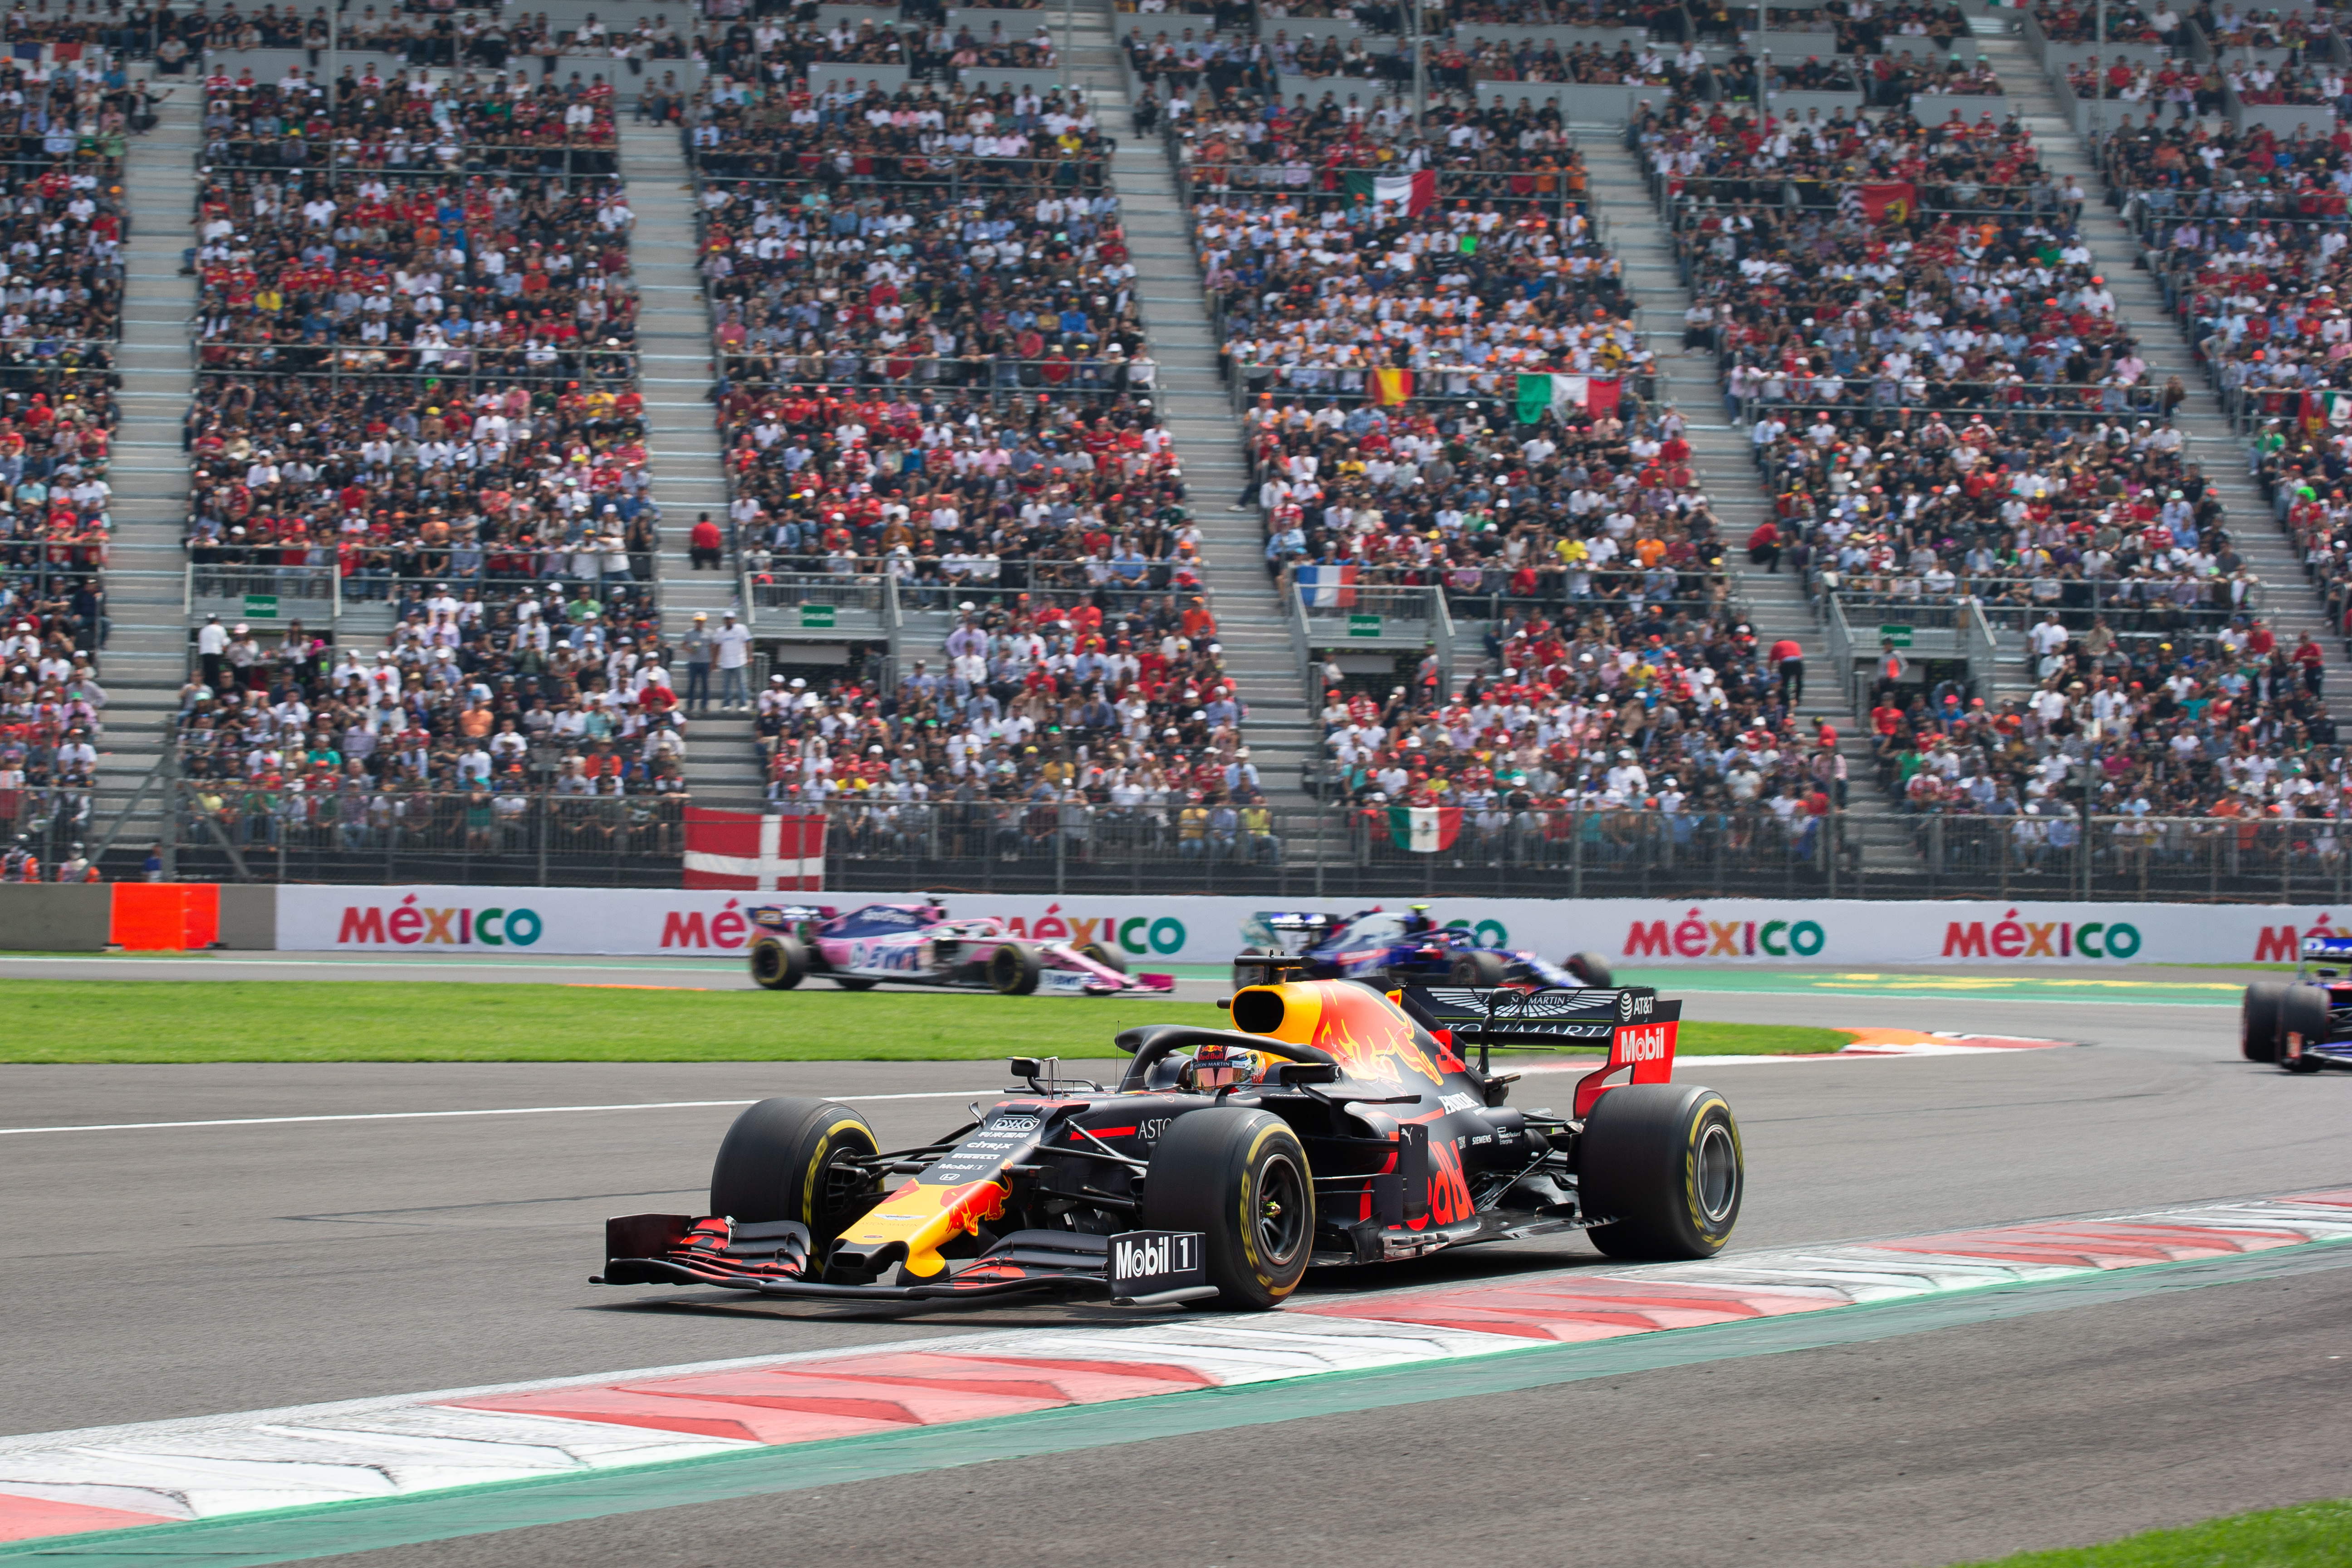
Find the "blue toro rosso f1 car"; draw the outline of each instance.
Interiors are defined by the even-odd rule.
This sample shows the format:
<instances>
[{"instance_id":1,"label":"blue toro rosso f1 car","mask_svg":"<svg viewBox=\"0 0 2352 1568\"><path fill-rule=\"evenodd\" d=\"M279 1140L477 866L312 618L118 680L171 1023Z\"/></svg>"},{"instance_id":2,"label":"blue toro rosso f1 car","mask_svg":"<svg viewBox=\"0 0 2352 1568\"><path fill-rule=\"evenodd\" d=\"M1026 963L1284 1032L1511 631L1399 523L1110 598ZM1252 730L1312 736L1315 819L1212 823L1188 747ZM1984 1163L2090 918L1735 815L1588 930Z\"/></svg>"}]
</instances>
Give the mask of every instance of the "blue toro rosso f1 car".
<instances>
[{"instance_id":1,"label":"blue toro rosso f1 car","mask_svg":"<svg viewBox=\"0 0 2352 1568\"><path fill-rule=\"evenodd\" d=\"M1235 986L1266 982L1277 976L1302 980L1360 979L1391 984L1494 987L1505 985L1606 989L1612 985L1612 966L1601 954L1583 951L1556 964L1533 953L1484 948L1467 928L1437 924L1423 904L1400 912L1373 910L1345 917L1325 913L1259 911L1244 925L1245 946L1234 961Z\"/></svg>"},{"instance_id":2,"label":"blue toro rosso f1 car","mask_svg":"<svg viewBox=\"0 0 2352 1568\"><path fill-rule=\"evenodd\" d=\"M2352 934L2307 936L2303 940L2295 978L2290 983L2261 982L2246 986L2242 1005L2242 1054L2249 1061L2274 1063L2289 1072L2312 1073L2327 1065L2352 1066L2352 980L2345 977L2352 966Z\"/></svg>"}]
</instances>

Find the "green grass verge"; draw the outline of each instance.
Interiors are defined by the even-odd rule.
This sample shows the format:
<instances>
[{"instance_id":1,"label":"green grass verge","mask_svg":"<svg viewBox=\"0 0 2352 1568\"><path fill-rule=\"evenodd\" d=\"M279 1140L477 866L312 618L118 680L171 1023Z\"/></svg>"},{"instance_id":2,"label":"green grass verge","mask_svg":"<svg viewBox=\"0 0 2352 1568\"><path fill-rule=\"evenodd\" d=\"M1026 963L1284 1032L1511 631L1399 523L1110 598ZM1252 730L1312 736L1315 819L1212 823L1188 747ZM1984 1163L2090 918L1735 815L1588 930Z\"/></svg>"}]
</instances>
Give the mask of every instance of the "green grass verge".
<instances>
[{"instance_id":1,"label":"green grass verge","mask_svg":"<svg viewBox=\"0 0 2352 1568\"><path fill-rule=\"evenodd\" d=\"M1702 1056L1748 1054L1818 1054L1834 1052L1848 1045L1853 1037L1846 1031L1817 1026L1685 1021L1677 1027L1677 1055Z\"/></svg>"},{"instance_id":2,"label":"green grass verge","mask_svg":"<svg viewBox=\"0 0 2352 1568\"><path fill-rule=\"evenodd\" d=\"M2333 1500L2217 1519L2182 1529L2152 1531L2091 1547L2019 1553L1976 1568L2342 1568L2352 1563L2352 1501Z\"/></svg>"},{"instance_id":3,"label":"green grass verge","mask_svg":"<svg viewBox=\"0 0 2352 1568\"><path fill-rule=\"evenodd\" d=\"M880 992L855 995L817 985L792 994L631 986L375 982L236 982L0 980L0 1008L15 1024L0 1039L0 1063L37 1064L353 1061L572 1061L975 1060L1025 1055L1106 1058L1114 1034L1139 1024L1174 1022L1223 1026L1226 1016L1213 1005L1144 998L1028 998ZM1848 1038L1837 1030L1694 1022L1682 1026L1682 1050L1693 1055L1834 1051Z\"/></svg>"}]
</instances>

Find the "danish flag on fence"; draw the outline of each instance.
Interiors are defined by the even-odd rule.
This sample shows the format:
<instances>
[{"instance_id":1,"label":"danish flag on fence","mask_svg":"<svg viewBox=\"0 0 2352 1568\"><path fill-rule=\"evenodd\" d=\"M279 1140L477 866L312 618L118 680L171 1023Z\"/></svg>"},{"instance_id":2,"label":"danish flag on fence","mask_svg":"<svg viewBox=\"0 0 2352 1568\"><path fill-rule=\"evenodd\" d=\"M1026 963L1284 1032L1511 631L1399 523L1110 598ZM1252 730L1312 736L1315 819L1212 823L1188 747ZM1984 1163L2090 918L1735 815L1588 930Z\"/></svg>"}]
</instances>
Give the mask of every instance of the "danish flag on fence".
<instances>
[{"instance_id":1,"label":"danish flag on fence","mask_svg":"<svg viewBox=\"0 0 2352 1568\"><path fill-rule=\"evenodd\" d=\"M688 806L685 811L686 841L683 886L688 889L726 889L814 891L823 889L824 819L822 816L793 816L708 810Z\"/></svg>"}]
</instances>

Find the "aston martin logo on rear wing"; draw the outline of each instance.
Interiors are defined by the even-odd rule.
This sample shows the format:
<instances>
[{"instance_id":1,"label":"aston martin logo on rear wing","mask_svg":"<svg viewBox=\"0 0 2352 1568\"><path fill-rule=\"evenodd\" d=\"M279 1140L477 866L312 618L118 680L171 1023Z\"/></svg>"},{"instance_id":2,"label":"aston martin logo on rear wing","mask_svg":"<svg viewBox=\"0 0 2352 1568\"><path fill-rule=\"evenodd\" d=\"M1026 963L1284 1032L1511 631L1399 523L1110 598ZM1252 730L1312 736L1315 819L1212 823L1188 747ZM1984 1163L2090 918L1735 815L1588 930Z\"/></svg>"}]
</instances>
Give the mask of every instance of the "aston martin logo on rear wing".
<instances>
[{"instance_id":1,"label":"aston martin logo on rear wing","mask_svg":"<svg viewBox=\"0 0 2352 1568\"><path fill-rule=\"evenodd\" d=\"M1424 1024L1452 1030L1458 1044L1549 1046L1564 1040L1609 1039L1619 1026L1679 1021L1680 1000L1660 998L1653 987L1548 989L1511 986L1490 988L1408 986L1402 992L1407 1010L1424 1016Z\"/></svg>"}]
</instances>

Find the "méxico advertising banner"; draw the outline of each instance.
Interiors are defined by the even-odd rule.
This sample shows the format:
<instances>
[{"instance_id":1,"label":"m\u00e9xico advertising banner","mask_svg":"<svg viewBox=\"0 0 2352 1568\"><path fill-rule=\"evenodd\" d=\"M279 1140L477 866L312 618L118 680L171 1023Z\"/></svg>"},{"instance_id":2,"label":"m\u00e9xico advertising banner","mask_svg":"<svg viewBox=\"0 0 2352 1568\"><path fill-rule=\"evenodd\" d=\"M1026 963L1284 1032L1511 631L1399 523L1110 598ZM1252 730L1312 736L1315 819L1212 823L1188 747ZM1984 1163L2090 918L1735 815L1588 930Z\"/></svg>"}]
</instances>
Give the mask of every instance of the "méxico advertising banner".
<instances>
[{"instance_id":1,"label":"m\u00e9xico advertising banner","mask_svg":"<svg viewBox=\"0 0 2352 1568\"><path fill-rule=\"evenodd\" d=\"M2352 907L1976 901L1884 903L1848 900L1437 900L1428 904L1438 921L1470 928L1484 945L1535 952L1556 960L1574 951L1597 951L1622 969L1661 965L1947 963L1958 964L2293 962L2300 935L2352 928ZM741 952L754 931L745 910L757 904L802 901L845 910L872 902L919 900L923 894L766 894L707 890L286 886L278 890L278 946L282 950L551 954L729 956ZM1282 910L1348 914L1372 907L1404 908L1414 900L953 895L941 900L954 916L998 915L1014 935L1041 941L1105 942L1138 961L1221 965L1244 944L1244 927L1255 915Z\"/></svg>"}]
</instances>

